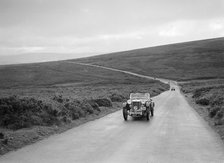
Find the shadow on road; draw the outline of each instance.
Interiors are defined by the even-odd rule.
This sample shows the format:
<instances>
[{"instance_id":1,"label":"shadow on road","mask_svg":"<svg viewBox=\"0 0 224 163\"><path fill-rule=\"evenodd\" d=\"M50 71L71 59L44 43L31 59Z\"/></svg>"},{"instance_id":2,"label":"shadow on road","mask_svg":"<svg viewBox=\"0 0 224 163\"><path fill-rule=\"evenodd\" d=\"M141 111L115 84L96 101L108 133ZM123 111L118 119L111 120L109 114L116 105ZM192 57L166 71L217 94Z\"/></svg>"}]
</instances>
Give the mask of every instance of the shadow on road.
<instances>
[{"instance_id":1,"label":"shadow on road","mask_svg":"<svg viewBox=\"0 0 224 163\"><path fill-rule=\"evenodd\" d=\"M149 121L147 121L145 117L128 117L128 120L123 122L127 123L131 123L130 124L136 123L140 124L138 123L142 124L140 123L145 124L149 124L152 120L153 122L153 117L150 117Z\"/></svg>"}]
</instances>

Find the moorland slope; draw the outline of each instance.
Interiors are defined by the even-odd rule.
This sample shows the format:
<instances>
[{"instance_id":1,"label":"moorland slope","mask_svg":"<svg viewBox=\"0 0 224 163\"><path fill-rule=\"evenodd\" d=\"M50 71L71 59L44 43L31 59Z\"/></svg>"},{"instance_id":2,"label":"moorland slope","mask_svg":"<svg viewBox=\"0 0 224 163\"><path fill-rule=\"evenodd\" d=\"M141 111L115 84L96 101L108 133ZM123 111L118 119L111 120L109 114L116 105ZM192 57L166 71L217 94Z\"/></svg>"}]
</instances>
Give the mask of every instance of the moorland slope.
<instances>
[{"instance_id":1,"label":"moorland slope","mask_svg":"<svg viewBox=\"0 0 224 163\"><path fill-rule=\"evenodd\" d=\"M103 116L118 110L122 108L121 103L129 96L130 92L149 92L153 97L170 88L168 85L153 80L145 79L122 73L103 69L69 63L62 61L60 62L54 62L16 65L8 65L0 66L0 148L0 155L12 150L20 148L28 144L35 142L55 133L59 133L66 130L83 123Z\"/></svg>"},{"instance_id":2,"label":"moorland slope","mask_svg":"<svg viewBox=\"0 0 224 163\"><path fill-rule=\"evenodd\" d=\"M224 38L214 38L216 39L211 39L188 42L154 47L133 50L102 55L74 60L74 61L94 64L106 66L138 73L146 75L164 78L179 80L205 79L220 78L224 78Z\"/></svg>"}]
</instances>

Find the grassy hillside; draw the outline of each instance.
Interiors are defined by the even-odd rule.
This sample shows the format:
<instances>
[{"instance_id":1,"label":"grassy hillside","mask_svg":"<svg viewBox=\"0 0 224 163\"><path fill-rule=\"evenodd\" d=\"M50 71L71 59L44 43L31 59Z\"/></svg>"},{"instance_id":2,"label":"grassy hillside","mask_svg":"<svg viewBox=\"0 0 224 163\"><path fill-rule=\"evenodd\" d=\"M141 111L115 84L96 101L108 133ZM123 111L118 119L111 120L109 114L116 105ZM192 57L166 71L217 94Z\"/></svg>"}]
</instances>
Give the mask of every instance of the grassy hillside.
<instances>
[{"instance_id":1,"label":"grassy hillside","mask_svg":"<svg viewBox=\"0 0 224 163\"><path fill-rule=\"evenodd\" d=\"M213 39L196 41L155 47L134 50L114 53L75 60L76 61L96 64L135 72L152 76L161 77L172 79L183 80L206 78L224 78L224 38L216 38L218 39Z\"/></svg>"},{"instance_id":2,"label":"grassy hillside","mask_svg":"<svg viewBox=\"0 0 224 163\"><path fill-rule=\"evenodd\" d=\"M54 62L16 65L0 66L0 148L0 155L12 150L17 149L25 145L35 142L55 133L59 133L65 130L83 123L100 117L123 108L121 104L128 97L131 92L149 92L154 96L170 88L168 85L152 80L145 79L113 71L67 63L62 61L60 62Z\"/></svg>"},{"instance_id":3,"label":"grassy hillside","mask_svg":"<svg viewBox=\"0 0 224 163\"><path fill-rule=\"evenodd\" d=\"M86 66L82 66L68 63L61 61L63 62L52 62L44 63L28 64L14 65L4 66L0 66L0 84L1 82L0 88L11 88L26 87L49 86L58 85L63 84L61 85L78 84L84 85L95 84L123 84L145 82L149 83L149 80L143 79L139 80L139 78L124 74L98 68L94 68Z\"/></svg>"},{"instance_id":4,"label":"grassy hillside","mask_svg":"<svg viewBox=\"0 0 224 163\"><path fill-rule=\"evenodd\" d=\"M4 66L0 66L0 112L4 117L4 114L8 114L8 109L17 112L19 107L24 111L34 105L34 112L42 109L39 108L45 108L59 112L64 109L67 103L74 103L74 101L79 100L79 103L88 103L89 100L106 99L113 102L122 102L132 91L143 92L150 92L152 96L154 96L167 89L169 86L160 82L137 77L118 72L107 70L100 68L96 68L68 63L62 61L60 62L54 62L31 64ZM0 126L8 128L13 120L9 120L11 118L7 118L10 122L3 122L0 116ZM22 111L18 114L23 115ZM25 122L22 122L22 127L23 125ZM66 118L72 118L71 116ZM9 114L11 114L10 110Z\"/></svg>"}]
</instances>

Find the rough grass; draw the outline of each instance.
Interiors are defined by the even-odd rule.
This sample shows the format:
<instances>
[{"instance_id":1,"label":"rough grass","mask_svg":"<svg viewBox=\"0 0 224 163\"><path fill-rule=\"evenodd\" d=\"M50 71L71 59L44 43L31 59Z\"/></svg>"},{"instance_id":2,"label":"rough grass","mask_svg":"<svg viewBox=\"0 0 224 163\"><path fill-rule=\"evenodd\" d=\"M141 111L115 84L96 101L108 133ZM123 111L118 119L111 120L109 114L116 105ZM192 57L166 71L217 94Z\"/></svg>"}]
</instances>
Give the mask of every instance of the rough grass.
<instances>
[{"instance_id":1,"label":"rough grass","mask_svg":"<svg viewBox=\"0 0 224 163\"><path fill-rule=\"evenodd\" d=\"M114 53L79 59L73 60L74 61L89 63L126 70L146 75L164 78L171 79L180 80L201 79L205 79L224 78L224 38L216 38L218 39L213 39L197 41L154 47L134 50Z\"/></svg>"},{"instance_id":2,"label":"rough grass","mask_svg":"<svg viewBox=\"0 0 224 163\"><path fill-rule=\"evenodd\" d=\"M159 83L149 84L134 85L133 84L127 85L102 86L90 87L91 86L75 87L71 86L65 87L59 87L34 89L28 88L20 89L7 89L1 90L1 96L0 101L2 101L0 107L1 114L0 115L0 138L2 133L5 137L0 140L0 154L3 154L7 152L21 147L44 138L46 136L62 131L62 130L72 128L68 126L76 126L77 122L80 124L87 121L115 111L122 108L120 104L116 104L121 102L128 98L129 94L136 91L145 92L150 92L154 96L164 91L169 89L169 86L164 84ZM14 92L17 96L11 96ZM11 100L12 97L15 100ZM15 103L11 101L16 101Z\"/></svg>"},{"instance_id":3,"label":"rough grass","mask_svg":"<svg viewBox=\"0 0 224 163\"><path fill-rule=\"evenodd\" d=\"M50 62L48 63L29 64L6 66L0 66L0 125L0 154L3 154L11 150L16 149L41 139L52 134L63 131L77 125L102 116L115 111L121 108L121 102L128 98L130 92L150 92L152 96L157 95L162 92L169 89L168 85L155 81L141 78L121 73L102 69L83 66L61 62Z\"/></svg>"},{"instance_id":4,"label":"rough grass","mask_svg":"<svg viewBox=\"0 0 224 163\"><path fill-rule=\"evenodd\" d=\"M199 81L195 82L183 83L181 84L182 90L183 92L192 98L199 107L196 107L196 110L213 126L220 135L223 140L224 140L224 95L223 97L224 91L224 80L212 80L210 81Z\"/></svg>"},{"instance_id":5,"label":"rough grass","mask_svg":"<svg viewBox=\"0 0 224 163\"><path fill-rule=\"evenodd\" d=\"M103 85L127 84L146 83L155 83L155 81L140 78L122 73L115 72L108 70L100 68L95 68L87 66L83 66L65 62L61 61L62 62L56 62L41 63L31 64L11 65L7 66L5 65L0 66L0 89L33 87L31 88L42 87L65 86L81 86L88 85L92 86Z\"/></svg>"},{"instance_id":6,"label":"rough grass","mask_svg":"<svg viewBox=\"0 0 224 163\"><path fill-rule=\"evenodd\" d=\"M160 93L170 88L168 86L161 83L155 83L153 84L130 85L98 86L99 87L90 88L89 86L85 87L68 87L32 89L29 88L25 89L11 89L9 90L5 89L1 91L0 103L0 127L16 130L17 129L31 127L35 125L46 126L54 125L58 125L62 122L68 123L72 120L78 119L81 117L85 117L89 114L100 112L100 107L113 107L112 102L121 102L128 98L129 94L132 92L150 92L152 96L158 95ZM9 96L13 93L18 96Z\"/></svg>"}]
</instances>

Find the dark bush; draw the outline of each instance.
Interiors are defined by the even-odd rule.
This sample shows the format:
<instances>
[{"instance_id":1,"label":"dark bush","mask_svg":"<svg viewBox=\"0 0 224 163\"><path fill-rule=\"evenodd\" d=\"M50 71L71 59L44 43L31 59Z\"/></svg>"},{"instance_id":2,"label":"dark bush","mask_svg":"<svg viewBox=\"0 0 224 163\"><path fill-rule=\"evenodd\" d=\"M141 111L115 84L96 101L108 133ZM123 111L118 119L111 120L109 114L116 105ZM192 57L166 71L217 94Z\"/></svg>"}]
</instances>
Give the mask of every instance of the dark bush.
<instances>
[{"instance_id":1,"label":"dark bush","mask_svg":"<svg viewBox=\"0 0 224 163\"><path fill-rule=\"evenodd\" d=\"M76 100L72 101L74 102L67 103L64 105L65 107L66 108L62 110L68 114L66 115L72 117L72 119L79 119L77 118L82 117L86 116L87 112L91 112L89 108L92 108L91 105L86 104L83 102L82 104L80 101Z\"/></svg>"},{"instance_id":2,"label":"dark bush","mask_svg":"<svg viewBox=\"0 0 224 163\"><path fill-rule=\"evenodd\" d=\"M80 119L79 118L79 114L77 112L73 112L75 113L72 113L72 120Z\"/></svg>"},{"instance_id":3,"label":"dark bush","mask_svg":"<svg viewBox=\"0 0 224 163\"><path fill-rule=\"evenodd\" d=\"M8 139L4 139L3 141L2 139L2 143L6 145L8 144Z\"/></svg>"},{"instance_id":4,"label":"dark bush","mask_svg":"<svg viewBox=\"0 0 224 163\"><path fill-rule=\"evenodd\" d=\"M93 114L94 112L93 108L87 101L83 101L82 105L81 103L81 107L86 113L90 114Z\"/></svg>"},{"instance_id":5,"label":"dark bush","mask_svg":"<svg viewBox=\"0 0 224 163\"><path fill-rule=\"evenodd\" d=\"M11 129L15 130L23 128L31 127L35 125L41 126L60 125L60 122L69 123L73 120L81 118L79 117L84 117L89 114L93 114L95 111L99 112L100 110L99 106L111 107L112 103L110 99L104 99L86 100L82 101L76 100L70 101L72 100L63 100L62 96L55 96L54 98L57 102L65 104L62 106L60 111L56 110L50 105L48 105L42 101L30 97L20 98L16 96L12 96L5 98L0 98L0 127Z\"/></svg>"},{"instance_id":6,"label":"dark bush","mask_svg":"<svg viewBox=\"0 0 224 163\"><path fill-rule=\"evenodd\" d=\"M58 114L58 116L61 116L59 117L64 116L68 116L69 115L69 111L66 109L62 109Z\"/></svg>"},{"instance_id":7,"label":"dark bush","mask_svg":"<svg viewBox=\"0 0 224 163\"><path fill-rule=\"evenodd\" d=\"M210 112L211 108L209 107L207 107L207 111Z\"/></svg>"},{"instance_id":8,"label":"dark bush","mask_svg":"<svg viewBox=\"0 0 224 163\"><path fill-rule=\"evenodd\" d=\"M68 117L64 116L62 119L64 123L71 123L71 121Z\"/></svg>"},{"instance_id":9,"label":"dark bush","mask_svg":"<svg viewBox=\"0 0 224 163\"><path fill-rule=\"evenodd\" d=\"M0 101L0 126L2 127L16 130L17 129L29 127L35 125L41 125L46 126L51 125L57 122L58 120L56 116L57 112L49 105L44 104L42 101L34 99L35 98L20 98L16 96L10 96L12 97L5 98L1 98Z\"/></svg>"},{"instance_id":10,"label":"dark bush","mask_svg":"<svg viewBox=\"0 0 224 163\"><path fill-rule=\"evenodd\" d=\"M75 111L76 112L79 114L79 117L85 117L86 113L85 112L82 108L76 108Z\"/></svg>"},{"instance_id":11,"label":"dark bush","mask_svg":"<svg viewBox=\"0 0 224 163\"><path fill-rule=\"evenodd\" d=\"M205 106L209 105L209 103L210 103L208 99L204 98L200 99L198 99L196 100L196 104L204 105Z\"/></svg>"},{"instance_id":12,"label":"dark bush","mask_svg":"<svg viewBox=\"0 0 224 163\"><path fill-rule=\"evenodd\" d=\"M216 115L215 118L218 119L222 119L224 114L223 115L223 111L221 110L219 110Z\"/></svg>"},{"instance_id":13,"label":"dark bush","mask_svg":"<svg viewBox=\"0 0 224 163\"><path fill-rule=\"evenodd\" d=\"M98 104L93 100L87 100L87 102L91 105L94 110L101 111Z\"/></svg>"},{"instance_id":14,"label":"dark bush","mask_svg":"<svg viewBox=\"0 0 224 163\"><path fill-rule=\"evenodd\" d=\"M64 99L63 99L62 95L56 95L53 97L53 101L54 100L60 103L63 103Z\"/></svg>"},{"instance_id":15,"label":"dark bush","mask_svg":"<svg viewBox=\"0 0 224 163\"><path fill-rule=\"evenodd\" d=\"M194 92L192 98L196 98L200 97L202 92L198 90L197 90L195 91Z\"/></svg>"},{"instance_id":16,"label":"dark bush","mask_svg":"<svg viewBox=\"0 0 224 163\"><path fill-rule=\"evenodd\" d=\"M97 99L93 100L98 104L98 106L102 107L101 106L107 107L111 107L112 105L112 104L111 100L106 98L101 98L103 99Z\"/></svg>"},{"instance_id":17,"label":"dark bush","mask_svg":"<svg viewBox=\"0 0 224 163\"><path fill-rule=\"evenodd\" d=\"M159 91L162 91L160 92L167 90L165 88L159 87L159 89L158 87Z\"/></svg>"},{"instance_id":18,"label":"dark bush","mask_svg":"<svg viewBox=\"0 0 224 163\"><path fill-rule=\"evenodd\" d=\"M193 96L191 97L195 98L198 98L204 94L212 89L214 87L206 87L197 89L193 92Z\"/></svg>"},{"instance_id":19,"label":"dark bush","mask_svg":"<svg viewBox=\"0 0 224 163\"><path fill-rule=\"evenodd\" d=\"M212 118L216 116L216 115L219 110L219 108L217 107L210 109L209 116L210 117Z\"/></svg>"},{"instance_id":20,"label":"dark bush","mask_svg":"<svg viewBox=\"0 0 224 163\"><path fill-rule=\"evenodd\" d=\"M2 133L0 133L0 139L4 139L4 134Z\"/></svg>"},{"instance_id":21,"label":"dark bush","mask_svg":"<svg viewBox=\"0 0 224 163\"><path fill-rule=\"evenodd\" d=\"M112 94L110 97L111 101L114 102L123 102L125 98L124 97L124 96L116 94Z\"/></svg>"},{"instance_id":22,"label":"dark bush","mask_svg":"<svg viewBox=\"0 0 224 163\"><path fill-rule=\"evenodd\" d=\"M224 98L219 96L215 97L213 97L211 103L212 106L216 106L216 105L220 106L224 104Z\"/></svg>"},{"instance_id":23,"label":"dark bush","mask_svg":"<svg viewBox=\"0 0 224 163\"><path fill-rule=\"evenodd\" d=\"M215 121L214 125L223 125L224 124L224 120L223 119L219 119Z\"/></svg>"}]
</instances>

